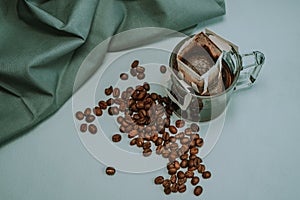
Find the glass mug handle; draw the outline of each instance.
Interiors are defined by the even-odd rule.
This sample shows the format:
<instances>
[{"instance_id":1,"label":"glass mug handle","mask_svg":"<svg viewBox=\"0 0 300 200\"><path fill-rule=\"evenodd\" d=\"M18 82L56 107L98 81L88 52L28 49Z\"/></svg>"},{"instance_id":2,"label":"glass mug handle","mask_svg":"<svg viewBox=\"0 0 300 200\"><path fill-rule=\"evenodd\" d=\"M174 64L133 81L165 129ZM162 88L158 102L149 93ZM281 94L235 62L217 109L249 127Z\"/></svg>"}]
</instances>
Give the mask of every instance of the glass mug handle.
<instances>
[{"instance_id":1,"label":"glass mug handle","mask_svg":"<svg viewBox=\"0 0 300 200\"><path fill-rule=\"evenodd\" d=\"M258 51L252 51L254 52L240 55L241 67L241 71L239 79L235 88L236 90L246 88L252 86L256 80L258 76L263 64L264 64L265 58L264 54ZM251 59L250 63L249 60L249 59Z\"/></svg>"}]
</instances>

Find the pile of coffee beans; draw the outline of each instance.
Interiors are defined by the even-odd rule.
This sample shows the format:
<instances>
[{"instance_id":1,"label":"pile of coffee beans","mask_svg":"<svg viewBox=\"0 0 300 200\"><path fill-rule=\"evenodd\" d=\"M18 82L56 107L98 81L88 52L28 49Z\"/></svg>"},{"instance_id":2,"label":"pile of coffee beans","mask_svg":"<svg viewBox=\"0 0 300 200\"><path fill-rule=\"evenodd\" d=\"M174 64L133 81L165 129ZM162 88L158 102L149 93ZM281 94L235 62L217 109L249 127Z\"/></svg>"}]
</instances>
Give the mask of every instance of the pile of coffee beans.
<instances>
[{"instance_id":1,"label":"pile of coffee beans","mask_svg":"<svg viewBox=\"0 0 300 200\"><path fill-rule=\"evenodd\" d=\"M95 116L101 117L105 109L110 116L118 116L117 121L119 125L119 132L111 136L113 142L120 142L122 138L122 134L126 134L130 140L129 145L137 147L141 149L141 154L146 157L150 156L154 152L169 160L166 167L169 177L158 176L154 179L154 183L163 186L165 194L176 193L177 192L182 193L187 190L187 181L194 187L194 195L199 196L204 189L199 185L200 177L196 175L200 173L203 179L207 179L211 177L211 173L207 170L201 158L197 156L204 142L198 133L201 129L195 122L189 125L182 119L178 120L171 124L171 117L173 114L174 106L169 97L164 97L159 94L152 92L149 83L145 82L134 87L129 87L123 91L116 87L110 86L103 91L108 98L107 100L100 100L93 110L94 116L89 108L82 112L77 112L76 117L79 121L84 119L88 123L95 121ZM145 76L145 68L139 65L139 61L135 60L131 65L130 73L133 77L137 76L141 81ZM90 133L95 134L98 128L93 124L89 124L83 123L80 127L81 132L86 132L88 128ZM112 167L106 169L106 175L114 175L116 170ZM120 73L120 80L128 80L128 74ZM160 69L161 74L166 72L166 66L162 65Z\"/></svg>"}]
</instances>

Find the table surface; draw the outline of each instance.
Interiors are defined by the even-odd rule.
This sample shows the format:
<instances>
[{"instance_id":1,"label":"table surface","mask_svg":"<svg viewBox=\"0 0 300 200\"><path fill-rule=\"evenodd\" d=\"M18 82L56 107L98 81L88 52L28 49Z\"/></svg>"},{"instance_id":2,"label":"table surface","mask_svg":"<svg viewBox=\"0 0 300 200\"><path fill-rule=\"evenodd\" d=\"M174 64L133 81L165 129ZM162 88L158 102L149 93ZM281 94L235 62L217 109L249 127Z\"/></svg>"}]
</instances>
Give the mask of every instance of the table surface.
<instances>
[{"instance_id":1,"label":"table surface","mask_svg":"<svg viewBox=\"0 0 300 200\"><path fill-rule=\"evenodd\" d=\"M237 92L233 97L226 116L226 120L220 139L213 150L204 160L213 175L211 179L201 183L205 192L199 197L195 197L190 190L183 194L164 195L161 188L153 185L153 177L166 173L163 169L148 173L134 174L119 172L117 176L109 177L103 174L104 166L91 156L81 143L74 126L71 99L66 103L58 112L25 135L0 148L0 199L6 200L71 199L141 199L191 199L195 198L202 199L299 199L300 167L298 144L300 140L299 127L299 97L300 86L297 82L300 71L297 55L300 44L300 28L298 24L300 1L294 0L283 1L259 0L246 1L226 0L227 14L223 17L200 23L197 28L196 32L207 27L239 45L242 54L253 50L260 50L265 54L266 62L255 85L250 89Z\"/></svg>"}]
</instances>

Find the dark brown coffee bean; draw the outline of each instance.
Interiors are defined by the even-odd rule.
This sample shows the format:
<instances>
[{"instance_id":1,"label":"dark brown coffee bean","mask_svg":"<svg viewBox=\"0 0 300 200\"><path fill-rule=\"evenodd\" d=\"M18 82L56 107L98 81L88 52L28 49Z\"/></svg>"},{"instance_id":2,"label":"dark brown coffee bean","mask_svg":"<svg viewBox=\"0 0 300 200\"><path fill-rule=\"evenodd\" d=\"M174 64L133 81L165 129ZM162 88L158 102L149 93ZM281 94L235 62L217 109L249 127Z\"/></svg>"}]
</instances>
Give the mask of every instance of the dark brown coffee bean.
<instances>
[{"instance_id":1,"label":"dark brown coffee bean","mask_svg":"<svg viewBox=\"0 0 300 200\"><path fill-rule=\"evenodd\" d=\"M132 139L130 142L130 146L132 146L136 145L136 138Z\"/></svg>"},{"instance_id":2,"label":"dark brown coffee bean","mask_svg":"<svg viewBox=\"0 0 300 200\"><path fill-rule=\"evenodd\" d=\"M106 101L101 100L101 101L98 102L98 106L102 109L104 110L107 109L107 105Z\"/></svg>"},{"instance_id":3,"label":"dark brown coffee bean","mask_svg":"<svg viewBox=\"0 0 300 200\"><path fill-rule=\"evenodd\" d=\"M118 115L119 114L119 110L118 107L114 106L115 107L111 107L113 115Z\"/></svg>"},{"instance_id":4,"label":"dark brown coffee bean","mask_svg":"<svg viewBox=\"0 0 300 200\"><path fill-rule=\"evenodd\" d=\"M175 125L177 128L181 128L185 126L185 121L183 120L176 120Z\"/></svg>"},{"instance_id":5,"label":"dark brown coffee bean","mask_svg":"<svg viewBox=\"0 0 300 200\"><path fill-rule=\"evenodd\" d=\"M211 177L211 173L209 171L205 171L202 173L202 177L205 179L209 179Z\"/></svg>"},{"instance_id":6,"label":"dark brown coffee bean","mask_svg":"<svg viewBox=\"0 0 300 200\"><path fill-rule=\"evenodd\" d=\"M116 171L115 168L111 167L107 167L106 170L106 174L110 176L113 176L114 175Z\"/></svg>"},{"instance_id":7,"label":"dark brown coffee bean","mask_svg":"<svg viewBox=\"0 0 300 200\"><path fill-rule=\"evenodd\" d=\"M143 149L147 149L151 148L151 142L147 141L149 142L145 142L143 145Z\"/></svg>"},{"instance_id":8,"label":"dark brown coffee bean","mask_svg":"<svg viewBox=\"0 0 300 200\"><path fill-rule=\"evenodd\" d=\"M113 91L113 87L111 86L105 89L105 95L109 96L110 95L111 95Z\"/></svg>"},{"instance_id":9,"label":"dark brown coffee bean","mask_svg":"<svg viewBox=\"0 0 300 200\"><path fill-rule=\"evenodd\" d=\"M170 187L166 187L164 190L164 192L167 196L168 195L172 192L171 191Z\"/></svg>"},{"instance_id":10,"label":"dark brown coffee bean","mask_svg":"<svg viewBox=\"0 0 300 200\"><path fill-rule=\"evenodd\" d=\"M194 155L198 154L198 148L194 147L190 149L190 154Z\"/></svg>"},{"instance_id":11,"label":"dark brown coffee bean","mask_svg":"<svg viewBox=\"0 0 300 200\"><path fill-rule=\"evenodd\" d=\"M170 136L169 137L169 133L168 132L164 132L162 136L162 138L164 141L168 141Z\"/></svg>"},{"instance_id":12,"label":"dark brown coffee bean","mask_svg":"<svg viewBox=\"0 0 300 200\"><path fill-rule=\"evenodd\" d=\"M78 113L77 111L75 115L78 120L80 120L84 119L84 113L80 111L78 111Z\"/></svg>"},{"instance_id":13,"label":"dark brown coffee bean","mask_svg":"<svg viewBox=\"0 0 300 200\"><path fill-rule=\"evenodd\" d=\"M186 160L182 160L180 164L180 165L182 168L186 168L188 165L188 161Z\"/></svg>"},{"instance_id":14,"label":"dark brown coffee bean","mask_svg":"<svg viewBox=\"0 0 300 200\"><path fill-rule=\"evenodd\" d=\"M108 113L109 115L113 115L113 111L112 107L109 107L108 109Z\"/></svg>"},{"instance_id":15,"label":"dark brown coffee bean","mask_svg":"<svg viewBox=\"0 0 300 200\"><path fill-rule=\"evenodd\" d=\"M139 65L139 61L138 60L134 60L131 65L131 68L135 68Z\"/></svg>"},{"instance_id":16,"label":"dark brown coffee bean","mask_svg":"<svg viewBox=\"0 0 300 200\"><path fill-rule=\"evenodd\" d=\"M135 68L131 68L130 70L130 74L134 77L137 76L137 72Z\"/></svg>"},{"instance_id":17,"label":"dark brown coffee bean","mask_svg":"<svg viewBox=\"0 0 300 200\"><path fill-rule=\"evenodd\" d=\"M171 185L171 183L169 179L165 179L162 184L164 188L169 188Z\"/></svg>"},{"instance_id":18,"label":"dark brown coffee bean","mask_svg":"<svg viewBox=\"0 0 300 200\"><path fill-rule=\"evenodd\" d=\"M192 171L186 171L185 173L185 177L188 178L192 178L194 176L194 172Z\"/></svg>"},{"instance_id":19,"label":"dark brown coffee bean","mask_svg":"<svg viewBox=\"0 0 300 200\"><path fill-rule=\"evenodd\" d=\"M192 160L188 160L188 167L190 168L194 166L194 161Z\"/></svg>"},{"instance_id":20,"label":"dark brown coffee bean","mask_svg":"<svg viewBox=\"0 0 300 200\"><path fill-rule=\"evenodd\" d=\"M175 184L172 184L170 188L171 190L171 192L176 193L178 190L179 185L177 183L173 183Z\"/></svg>"},{"instance_id":21,"label":"dark brown coffee bean","mask_svg":"<svg viewBox=\"0 0 300 200\"><path fill-rule=\"evenodd\" d=\"M138 101L136 105L137 108L139 109L143 109L144 108L144 104L143 101Z\"/></svg>"},{"instance_id":22,"label":"dark brown coffee bean","mask_svg":"<svg viewBox=\"0 0 300 200\"><path fill-rule=\"evenodd\" d=\"M190 128L186 128L185 131L185 135L191 135L192 133L192 129Z\"/></svg>"},{"instance_id":23,"label":"dark brown coffee bean","mask_svg":"<svg viewBox=\"0 0 300 200\"><path fill-rule=\"evenodd\" d=\"M163 176L159 176L155 178L154 181L155 184L158 185L162 184L164 181L164 180Z\"/></svg>"},{"instance_id":24,"label":"dark brown coffee bean","mask_svg":"<svg viewBox=\"0 0 300 200\"><path fill-rule=\"evenodd\" d=\"M194 165L197 169L200 165L201 162L202 164L202 159L198 157L194 159Z\"/></svg>"},{"instance_id":25,"label":"dark brown coffee bean","mask_svg":"<svg viewBox=\"0 0 300 200\"><path fill-rule=\"evenodd\" d=\"M87 116L91 114L91 108L86 108L84 112L84 115Z\"/></svg>"},{"instance_id":26,"label":"dark brown coffee bean","mask_svg":"<svg viewBox=\"0 0 300 200\"><path fill-rule=\"evenodd\" d=\"M177 133L177 128L174 126L169 126L169 129L170 133L175 134Z\"/></svg>"},{"instance_id":27,"label":"dark brown coffee bean","mask_svg":"<svg viewBox=\"0 0 300 200\"><path fill-rule=\"evenodd\" d=\"M97 132L97 128L94 124L90 124L88 127L89 132L92 134L96 134Z\"/></svg>"},{"instance_id":28,"label":"dark brown coffee bean","mask_svg":"<svg viewBox=\"0 0 300 200\"><path fill-rule=\"evenodd\" d=\"M100 107L96 106L93 110L94 114L97 116L102 116L103 113Z\"/></svg>"},{"instance_id":29,"label":"dark brown coffee bean","mask_svg":"<svg viewBox=\"0 0 300 200\"><path fill-rule=\"evenodd\" d=\"M187 182L187 178L185 176L184 178L178 179L177 184L180 185L185 184Z\"/></svg>"},{"instance_id":30,"label":"dark brown coffee bean","mask_svg":"<svg viewBox=\"0 0 300 200\"><path fill-rule=\"evenodd\" d=\"M175 167L172 168L168 170L169 175L171 175L176 174L177 170Z\"/></svg>"},{"instance_id":31,"label":"dark brown coffee bean","mask_svg":"<svg viewBox=\"0 0 300 200\"><path fill-rule=\"evenodd\" d=\"M198 168L198 172L201 173L205 172L205 165L200 164Z\"/></svg>"},{"instance_id":32,"label":"dark brown coffee bean","mask_svg":"<svg viewBox=\"0 0 300 200\"><path fill-rule=\"evenodd\" d=\"M121 133L125 133L126 129L126 127L122 126L121 127L120 125L119 130Z\"/></svg>"},{"instance_id":33,"label":"dark brown coffee bean","mask_svg":"<svg viewBox=\"0 0 300 200\"><path fill-rule=\"evenodd\" d=\"M176 174L172 174L174 175L171 175L170 180L172 184L176 183L177 179L177 178Z\"/></svg>"},{"instance_id":34,"label":"dark brown coffee bean","mask_svg":"<svg viewBox=\"0 0 300 200\"><path fill-rule=\"evenodd\" d=\"M169 161L171 162L175 161L177 157L177 153L175 152L171 152L169 156Z\"/></svg>"},{"instance_id":35,"label":"dark brown coffee bean","mask_svg":"<svg viewBox=\"0 0 300 200\"><path fill-rule=\"evenodd\" d=\"M85 124L81 124L80 129L80 131L84 133L85 132L87 131L87 124L83 123Z\"/></svg>"},{"instance_id":36,"label":"dark brown coffee bean","mask_svg":"<svg viewBox=\"0 0 300 200\"><path fill-rule=\"evenodd\" d=\"M202 147L204 143L202 138L198 138L195 142L195 145L198 147Z\"/></svg>"},{"instance_id":37,"label":"dark brown coffee bean","mask_svg":"<svg viewBox=\"0 0 300 200\"><path fill-rule=\"evenodd\" d=\"M184 160L188 159L189 155L188 157L188 154L184 154L180 156L181 161L182 160Z\"/></svg>"},{"instance_id":38,"label":"dark brown coffee bean","mask_svg":"<svg viewBox=\"0 0 300 200\"><path fill-rule=\"evenodd\" d=\"M201 195L201 194L203 190L204 189L200 186L196 186L194 190L194 195L198 196Z\"/></svg>"},{"instance_id":39,"label":"dark brown coffee bean","mask_svg":"<svg viewBox=\"0 0 300 200\"><path fill-rule=\"evenodd\" d=\"M140 73L144 73L145 72L145 68L141 66L137 66L136 69L137 72Z\"/></svg>"},{"instance_id":40,"label":"dark brown coffee bean","mask_svg":"<svg viewBox=\"0 0 300 200\"><path fill-rule=\"evenodd\" d=\"M169 118L165 118L163 122L164 123L164 127L169 128L170 126L170 119ZM162 114L164 112L162 109Z\"/></svg>"},{"instance_id":41,"label":"dark brown coffee bean","mask_svg":"<svg viewBox=\"0 0 300 200\"><path fill-rule=\"evenodd\" d=\"M192 123L191 125L191 129L193 132L197 132L201 129L199 127L196 123Z\"/></svg>"},{"instance_id":42,"label":"dark brown coffee bean","mask_svg":"<svg viewBox=\"0 0 300 200\"><path fill-rule=\"evenodd\" d=\"M198 184L200 180L199 177L195 176L191 179L191 184L195 186L196 185Z\"/></svg>"},{"instance_id":43,"label":"dark brown coffee bean","mask_svg":"<svg viewBox=\"0 0 300 200\"><path fill-rule=\"evenodd\" d=\"M85 118L86 122L90 123L94 121L95 120L95 116L91 115L87 115L89 116L86 116L86 120Z\"/></svg>"},{"instance_id":44,"label":"dark brown coffee bean","mask_svg":"<svg viewBox=\"0 0 300 200\"><path fill-rule=\"evenodd\" d=\"M120 134L114 134L112 137L112 141L115 142L120 142L122 137L121 136Z\"/></svg>"},{"instance_id":45,"label":"dark brown coffee bean","mask_svg":"<svg viewBox=\"0 0 300 200\"><path fill-rule=\"evenodd\" d=\"M123 80L127 80L128 78L128 74L124 73L121 73L120 75L120 79Z\"/></svg>"},{"instance_id":46,"label":"dark brown coffee bean","mask_svg":"<svg viewBox=\"0 0 300 200\"><path fill-rule=\"evenodd\" d=\"M117 121L119 124L123 124L122 123L124 120L125 119L121 116L119 116L117 117Z\"/></svg>"},{"instance_id":47,"label":"dark brown coffee bean","mask_svg":"<svg viewBox=\"0 0 300 200\"><path fill-rule=\"evenodd\" d=\"M144 91L140 91L140 92L137 98L139 100L143 100L145 97L147 93Z\"/></svg>"},{"instance_id":48,"label":"dark brown coffee bean","mask_svg":"<svg viewBox=\"0 0 300 200\"><path fill-rule=\"evenodd\" d=\"M151 93L151 97L153 101L157 100L158 95L155 93Z\"/></svg>"},{"instance_id":49,"label":"dark brown coffee bean","mask_svg":"<svg viewBox=\"0 0 300 200\"><path fill-rule=\"evenodd\" d=\"M185 176L184 172L182 171L178 171L177 174L178 179L183 179Z\"/></svg>"},{"instance_id":50,"label":"dark brown coffee bean","mask_svg":"<svg viewBox=\"0 0 300 200\"><path fill-rule=\"evenodd\" d=\"M184 193L186 190L186 185L185 184L181 184L180 186L179 184L178 191L180 193Z\"/></svg>"},{"instance_id":51,"label":"dark brown coffee bean","mask_svg":"<svg viewBox=\"0 0 300 200\"><path fill-rule=\"evenodd\" d=\"M147 157L151 155L152 154L152 150L150 149L144 149L143 152L143 156Z\"/></svg>"},{"instance_id":52,"label":"dark brown coffee bean","mask_svg":"<svg viewBox=\"0 0 300 200\"><path fill-rule=\"evenodd\" d=\"M118 88L114 88L113 91L113 97L118 98L120 95L120 89Z\"/></svg>"},{"instance_id":53,"label":"dark brown coffee bean","mask_svg":"<svg viewBox=\"0 0 300 200\"><path fill-rule=\"evenodd\" d=\"M141 80L145 78L145 74L143 73L139 73L137 76L138 79Z\"/></svg>"},{"instance_id":54,"label":"dark brown coffee bean","mask_svg":"<svg viewBox=\"0 0 300 200\"><path fill-rule=\"evenodd\" d=\"M147 91L151 90L150 89L150 87L149 83L145 82L143 85L144 89Z\"/></svg>"},{"instance_id":55,"label":"dark brown coffee bean","mask_svg":"<svg viewBox=\"0 0 300 200\"><path fill-rule=\"evenodd\" d=\"M167 69L165 65L161 65L160 68L160 72L162 73L166 73Z\"/></svg>"}]
</instances>

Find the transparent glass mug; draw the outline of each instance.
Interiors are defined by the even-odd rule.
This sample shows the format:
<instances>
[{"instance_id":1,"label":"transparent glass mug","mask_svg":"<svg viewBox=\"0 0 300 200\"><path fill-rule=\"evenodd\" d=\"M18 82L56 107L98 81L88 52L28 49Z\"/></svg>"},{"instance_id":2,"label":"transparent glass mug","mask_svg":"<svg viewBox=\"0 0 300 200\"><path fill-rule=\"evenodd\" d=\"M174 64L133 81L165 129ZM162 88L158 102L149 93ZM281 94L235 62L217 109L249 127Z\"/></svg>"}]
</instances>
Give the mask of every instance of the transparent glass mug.
<instances>
[{"instance_id":1,"label":"transparent glass mug","mask_svg":"<svg viewBox=\"0 0 300 200\"><path fill-rule=\"evenodd\" d=\"M241 55L232 48L232 50L228 52L223 52L223 60L229 68L232 78L231 84L226 87L223 91L217 94L208 96L199 95L195 94L192 89L188 90L182 85L180 78L176 77L176 73L172 73L177 71L177 64L176 55L182 44L187 40L185 39L176 46L172 53L169 61L169 65L173 71L171 74L171 79L169 89L165 90L173 103L176 114L185 119L192 121L198 121L202 122L211 120L217 117L224 112L231 98L233 91L249 87L253 85L257 78L261 69L265 59L264 54L258 51L254 51L250 53ZM248 64L245 63L250 59L252 61Z\"/></svg>"}]
</instances>

